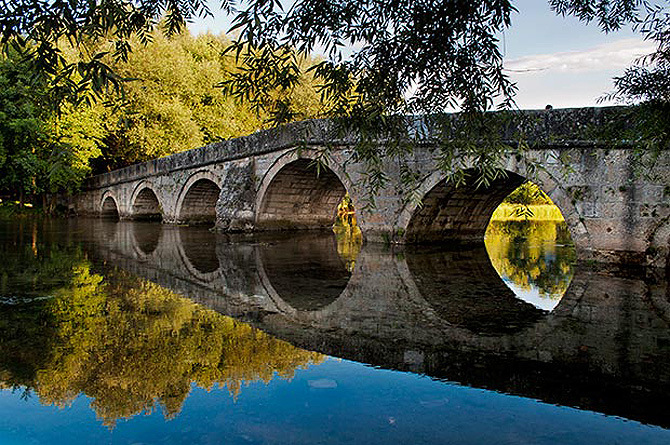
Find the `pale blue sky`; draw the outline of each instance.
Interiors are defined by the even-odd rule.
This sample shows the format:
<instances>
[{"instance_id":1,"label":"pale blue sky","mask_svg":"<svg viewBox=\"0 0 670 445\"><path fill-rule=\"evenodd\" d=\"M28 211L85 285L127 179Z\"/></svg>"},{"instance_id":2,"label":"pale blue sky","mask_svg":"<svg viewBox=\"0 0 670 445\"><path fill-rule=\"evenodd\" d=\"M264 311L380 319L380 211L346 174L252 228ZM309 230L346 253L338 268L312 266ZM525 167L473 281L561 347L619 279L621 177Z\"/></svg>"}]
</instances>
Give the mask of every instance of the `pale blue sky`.
<instances>
[{"instance_id":1,"label":"pale blue sky","mask_svg":"<svg viewBox=\"0 0 670 445\"><path fill-rule=\"evenodd\" d=\"M501 42L505 55L506 67L519 88L517 103L521 109L542 108L548 103L557 108L604 105L597 103L597 98L612 89L612 77L621 74L633 59L653 50L653 46L628 29L604 35L595 24L586 25L571 17L565 18L557 16L552 12L546 0L516 0L514 4L519 11L513 16L512 27L505 32ZM215 11L215 17L195 22L188 26L194 34L209 31L217 34L228 31L231 22L223 13Z\"/></svg>"}]
</instances>

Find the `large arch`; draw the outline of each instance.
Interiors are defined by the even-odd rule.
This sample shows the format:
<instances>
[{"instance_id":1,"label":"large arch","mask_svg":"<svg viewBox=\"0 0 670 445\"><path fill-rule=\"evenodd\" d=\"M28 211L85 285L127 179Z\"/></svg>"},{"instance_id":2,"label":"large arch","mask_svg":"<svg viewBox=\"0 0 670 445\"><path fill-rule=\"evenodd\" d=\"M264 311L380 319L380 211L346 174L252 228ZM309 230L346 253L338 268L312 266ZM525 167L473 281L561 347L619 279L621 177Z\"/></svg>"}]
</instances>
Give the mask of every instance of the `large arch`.
<instances>
[{"instance_id":1,"label":"large arch","mask_svg":"<svg viewBox=\"0 0 670 445\"><path fill-rule=\"evenodd\" d=\"M102 218L119 220L120 214L117 200L112 194L111 192L108 192L103 195L100 206L100 214Z\"/></svg>"},{"instance_id":2,"label":"large arch","mask_svg":"<svg viewBox=\"0 0 670 445\"><path fill-rule=\"evenodd\" d=\"M216 220L216 206L221 190L218 184L219 180L216 176L206 171L202 171L194 174L189 178L182 189L176 205L177 215L177 221L193 224L213 224Z\"/></svg>"},{"instance_id":3,"label":"large arch","mask_svg":"<svg viewBox=\"0 0 670 445\"><path fill-rule=\"evenodd\" d=\"M421 243L450 240L483 243L486 229L494 211L507 195L526 180L523 173L508 169L503 176L493 181L489 187L475 187L472 178L459 188L447 182L447 174L442 171L435 171L424 179L417 191L423 198L421 203L408 203L401 212L396 224L406 243ZM579 256L591 246L588 232L570 196L549 173L543 170L533 180L552 200L561 211L566 222Z\"/></svg>"},{"instance_id":4,"label":"large arch","mask_svg":"<svg viewBox=\"0 0 670 445\"><path fill-rule=\"evenodd\" d=\"M259 230L278 230L330 228L334 224L338 205L349 189L345 185L346 175L333 165L317 165L315 160L292 152L278 159L266 174L257 193L255 227Z\"/></svg>"},{"instance_id":5,"label":"large arch","mask_svg":"<svg viewBox=\"0 0 670 445\"><path fill-rule=\"evenodd\" d=\"M156 193L151 185L146 183L142 183L137 187L136 187L131 199L131 218L137 220L152 220L159 221L163 219L162 208Z\"/></svg>"}]
</instances>

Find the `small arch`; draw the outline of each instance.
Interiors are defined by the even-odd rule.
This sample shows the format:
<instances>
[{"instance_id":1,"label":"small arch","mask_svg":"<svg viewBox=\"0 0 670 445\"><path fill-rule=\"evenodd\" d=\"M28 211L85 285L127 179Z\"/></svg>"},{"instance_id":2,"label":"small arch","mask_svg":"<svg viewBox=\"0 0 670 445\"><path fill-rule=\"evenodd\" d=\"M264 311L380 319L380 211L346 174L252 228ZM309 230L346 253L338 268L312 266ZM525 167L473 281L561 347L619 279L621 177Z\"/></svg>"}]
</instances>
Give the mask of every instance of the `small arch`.
<instances>
[{"instance_id":1,"label":"small arch","mask_svg":"<svg viewBox=\"0 0 670 445\"><path fill-rule=\"evenodd\" d=\"M144 187L141 186L137 188L131 201L132 203L132 218L136 220L155 221L162 221L162 215L161 206L155 192L149 187L145 185Z\"/></svg>"},{"instance_id":2,"label":"small arch","mask_svg":"<svg viewBox=\"0 0 670 445\"><path fill-rule=\"evenodd\" d=\"M119 212L117 203L115 199L111 194L107 194L103 199L101 206L101 211L100 213L102 218L109 219L119 220Z\"/></svg>"},{"instance_id":3,"label":"small arch","mask_svg":"<svg viewBox=\"0 0 670 445\"><path fill-rule=\"evenodd\" d=\"M268 172L263 180L257 196L256 228L262 230L323 229L332 227L336 219L337 207L347 193L342 177L328 166L323 165L317 166L316 162L312 159L291 154L278 160Z\"/></svg>"},{"instance_id":4,"label":"small arch","mask_svg":"<svg viewBox=\"0 0 670 445\"><path fill-rule=\"evenodd\" d=\"M216 205L222 189L217 185L216 178L212 175L205 172L200 172L190 177L184 187L177 203L178 215L178 221L193 224L213 224L216 220Z\"/></svg>"}]
</instances>

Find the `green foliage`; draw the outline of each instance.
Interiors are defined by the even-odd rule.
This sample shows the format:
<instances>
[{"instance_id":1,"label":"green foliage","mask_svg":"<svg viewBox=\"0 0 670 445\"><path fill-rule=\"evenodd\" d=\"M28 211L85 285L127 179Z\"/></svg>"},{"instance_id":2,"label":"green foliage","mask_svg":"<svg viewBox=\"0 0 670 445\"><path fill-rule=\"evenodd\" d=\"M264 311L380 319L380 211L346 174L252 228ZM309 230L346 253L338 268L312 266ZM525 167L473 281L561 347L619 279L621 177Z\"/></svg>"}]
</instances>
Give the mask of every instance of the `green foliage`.
<instances>
[{"instance_id":1,"label":"green foliage","mask_svg":"<svg viewBox=\"0 0 670 445\"><path fill-rule=\"evenodd\" d=\"M204 16L210 13L205 0L193 0L174 2L104 0L93 2L70 1L58 2L23 0L14 0L10 2L3 2L0 11L0 44L9 43L32 63L33 71L48 74L48 89L53 102L59 105L64 100L75 101L90 100L90 93L99 95L111 88L119 90L124 80L115 73L106 56L113 61L127 60L131 48L128 40L135 36L143 43L149 42L155 29L160 26L169 36L179 32L187 21L196 16ZM75 60L70 59L58 43L64 41L69 42L77 56ZM226 10L230 10L231 1L223 0L220 5Z\"/></svg>"},{"instance_id":2,"label":"green foliage","mask_svg":"<svg viewBox=\"0 0 670 445\"><path fill-rule=\"evenodd\" d=\"M322 85L322 95L336 115L367 113L400 114L442 110L445 106L458 107L468 111L482 111L494 107L494 98L501 98L503 106L510 104L513 87L502 71L502 57L495 34L510 25L510 14L515 10L509 1L482 2L344 1L324 2L313 0L298 1L291 9L284 9L279 2L261 0L248 3L236 16L233 29L239 30L239 38L234 43L234 49L250 69L239 78L239 92L244 91L261 72L272 88L289 86L296 81L300 67L292 53L295 48L299 54L308 54L318 46L328 57L312 69ZM272 61L271 65L263 64L264 60Z\"/></svg>"},{"instance_id":3,"label":"green foliage","mask_svg":"<svg viewBox=\"0 0 670 445\"><path fill-rule=\"evenodd\" d=\"M230 43L224 36L202 35L195 37L186 32L170 37L157 32L151 34L152 40L129 55L127 60L114 65L116 73L133 80L125 84L125 100L122 105L108 109L102 122L107 132L104 148L104 159L98 169L116 168L198 147L213 142L249 134L266 126L267 115L261 110L240 103L214 86L244 68L238 66L233 56L224 54ZM319 110L319 99L308 75L304 75L304 83L289 91L275 94L290 97L290 120L314 117Z\"/></svg>"},{"instance_id":4,"label":"green foliage","mask_svg":"<svg viewBox=\"0 0 670 445\"><path fill-rule=\"evenodd\" d=\"M27 195L54 193L60 191L73 191L90 171L88 159L99 156L98 140L103 135L99 123L99 108L66 106L58 114L51 108L47 93L47 77L33 73L20 54L9 49L6 56L0 56L0 190L20 199Z\"/></svg>"},{"instance_id":5,"label":"green foliage","mask_svg":"<svg viewBox=\"0 0 670 445\"><path fill-rule=\"evenodd\" d=\"M48 140L48 135L44 123L48 115L44 111L45 82L43 78L33 76L27 71L18 54L12 52L6 57L0 58L0 185L5 190L14 188L21 194L35 192L37 185L34 180L41 169L40 156Z\"/></svg>"},{"instance_id":6,"label":"green foliage","mask_svg":"<svg viewBox=\"0 0 670 445\"><path fill-rule=\"evenodd\" d=\"M223 94L216 84L240 69L233 56L224 54L230 43L224 36L203 35L195 37L186 32L168 37L157 31L148 35L151 40L142 45L138 36L130 41L140 49L126 55L125 60L114 61L109 55L100 59L114 69L115 73L128 79L122 99L112 91L98 93L105 101L75 104L64 102L54 103L49 91L50 75L35 76L33 69L11 45L5 46L7 56L0 60L0 168L5 174L0 183L0 192L25 196L53 196L56 192L74 192L87 175L117 168L198 147L208 143L249 134L265 126L268 116ZM291 105L288 111L295 120L314 117L320 108L319 98L310 75L304 74L304 81L289 92L279 92ZM69 42L61 42L58 49L68 61L77 62L81 56ZM313 63L305 58L304 64Z\"/></svg>"}]
</instances>

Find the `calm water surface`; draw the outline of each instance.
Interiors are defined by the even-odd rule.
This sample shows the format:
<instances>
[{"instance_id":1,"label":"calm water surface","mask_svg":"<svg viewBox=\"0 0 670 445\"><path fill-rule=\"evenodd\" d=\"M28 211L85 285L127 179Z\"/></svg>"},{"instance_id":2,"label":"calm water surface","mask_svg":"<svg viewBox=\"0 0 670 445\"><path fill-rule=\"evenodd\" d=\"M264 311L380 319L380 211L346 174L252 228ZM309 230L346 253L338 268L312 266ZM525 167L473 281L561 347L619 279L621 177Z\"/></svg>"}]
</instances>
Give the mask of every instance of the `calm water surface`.
<instances>
[{"instance_id":1,"label":"calm water surface","mask_svg":"<svg viewBox=\"0 0 670 445\"><path fill-rule=\"evenodd\" d=\"M462 248L361 245L359 237L321 233L248 237L217 235L201 228L93 221L0 222L0 444L49 443L241 443L317 443L614 444L670 444L670 303L667 281L649 270L639 274L605 273L577 267L565 228L554 223L494 223L488 228L486 246Z\"/></svg>"}]
</instances>

